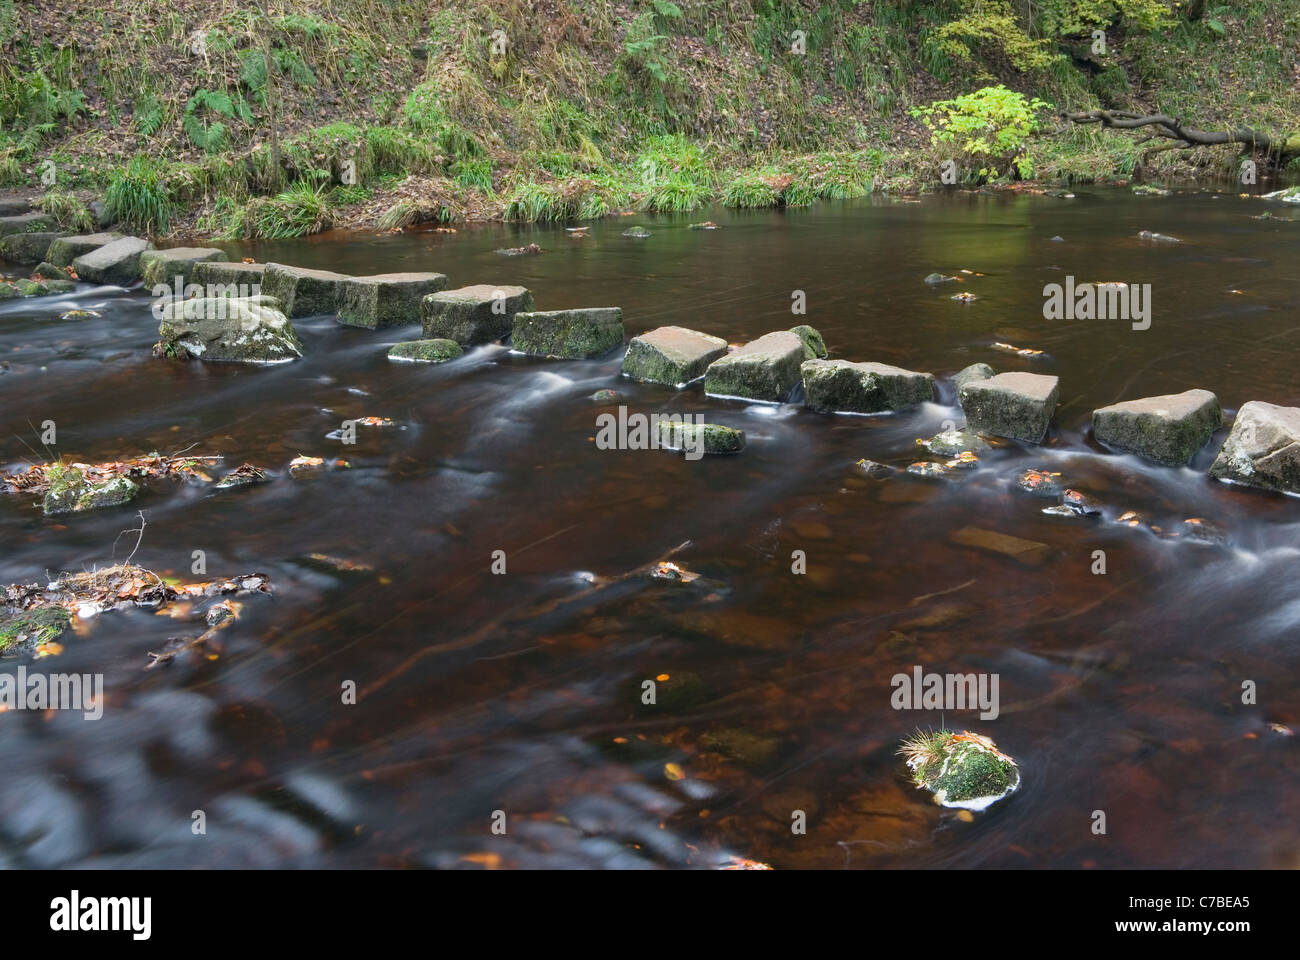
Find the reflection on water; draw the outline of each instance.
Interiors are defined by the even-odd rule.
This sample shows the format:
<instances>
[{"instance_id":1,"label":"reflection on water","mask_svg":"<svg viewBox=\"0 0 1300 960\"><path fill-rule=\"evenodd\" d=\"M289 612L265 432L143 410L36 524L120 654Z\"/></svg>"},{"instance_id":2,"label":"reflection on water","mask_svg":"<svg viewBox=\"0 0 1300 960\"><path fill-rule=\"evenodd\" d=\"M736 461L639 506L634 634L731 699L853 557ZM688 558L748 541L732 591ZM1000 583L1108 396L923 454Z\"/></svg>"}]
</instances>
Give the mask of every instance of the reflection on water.
<instances>
[{"instance_id":1,"label":"reflection on water","mask_svg":"<svg viewBox=\"0 0 1300 960\"><path fill-rule=\"evenodd\" d=\"M67 639L51 670L105 673L105 716L0 714L0 865L712 867L736 855L784 866L1296 866L1295 830L1296 742L1269 727L1299 722L1300 502L1210 483L1204 473L1218 440L1185 471L1156 468L1098 449L1087 431L1092 408L1127 398L1206 387L1231 410L1252 399L1297 406L1299 226L1255 219L1258 202L1203 194L1163 200L1099 191L1074 199L957 195L904 204L875 199L787 213L707 211L721 231L686 231L686 219L645 218L651 239L623 239L629 220L598 223L582 241L555 230L488 227L449 234L322 237L231 252L352 273L437 269L460 283L524 283L542 308L620 304L631 333L674 322L738 342L806 320L822 331L834 357L890 363L946 376L973 362L1061 376L1061 405L1046 447L1003 446L954 483L864 476L861 457L902 467L924 455L914 442L962 419L946 380L938 402L896 417L826 417L795 406L759 407L619 380L619 355L597 362L534 361L486 346L445 367L390 364L385 350L414 330L358 331L321 317L297 323L307 358L274 369L171 363L149 358L157 327L144 294L108 288L0 305L2 460L33 459L42 421L57 422L60 455L88 461L191 448L275 471L275 483L233 491L154 485L137 503L149 522L135 561L185 577L197 549L213 575L266 571L277 593L252 597L217 651L146 673L144 665L181 627L146 611L108 613ZM943 721L990 735L1020 762L1025 784L1011 799L969 822L912 789L893 753L902 735ZM0 501L0 583L111 563L118 532L138 524L128 508L50 521L15 496ZM593 391L612 386L631 411L691 414L745 429L751 444L741 456L692 462L661 451L597 451ZM1002 714L996 719L891 710L889 678L919 663L928 671L999 674ZM1043 286L1065 277L1152 284L1153 325L1042 319ZM1101 519L1048 517L1013 481L1027 467L1053 470L1103 505ZM968 525L1047 544L1048 560L1035 568L949 540ZM352 469L293 479L284 468L295 455L347 457ZM343 418L388 416L398 429L362 431L355 448L327 438ZM1228 534L1221 547L1160 536L1202 517ZM674 551L673 560L701 577L686 584L648 577L644 568ZM961 276L973 304L921 279L934 271ZM536 240L543 255L506 259L492 251ZM641 705L641 681L663 676L659 706ZM70 306L99 310L101 319L56 321ZM992 349L996 341L1045 351L1027 358ZM808 316L791 319L794 290L807 293ZM1183 239L1155 245L1136 236L1144 228ZM1258 706L1241 704L1242 681L1258 684ZM791 833L791 811L807 813L807 835ZM807 574L791 574L792 551L806 552ZM1092 835L1093 811L1106 812L1107 836ZM506 552L506 575L490 572L494 550ZM1132 509L1148 527L1114 522Z\"/></svg>"}]
</instances>

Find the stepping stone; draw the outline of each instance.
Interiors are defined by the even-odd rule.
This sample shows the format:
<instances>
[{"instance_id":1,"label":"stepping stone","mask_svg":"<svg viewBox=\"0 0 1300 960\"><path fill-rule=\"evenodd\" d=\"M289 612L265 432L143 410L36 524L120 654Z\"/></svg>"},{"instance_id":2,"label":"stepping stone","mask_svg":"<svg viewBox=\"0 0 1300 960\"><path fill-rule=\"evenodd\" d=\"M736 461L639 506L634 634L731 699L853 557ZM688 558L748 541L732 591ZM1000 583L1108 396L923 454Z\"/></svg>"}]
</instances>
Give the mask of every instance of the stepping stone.
<instances>
[{"instance_id":1,"label":"stepping stone","mask_svg":"<svg viewBox=\"0 0 1300 960\"><path fill-rule=\"evenodd\" d=\"M336 272L268 263L265 267L262 279L262 294L274 297L282 305L284 314L290 318L296 318L337 313L339 283L351 278Z\"/></svg>"},{"instance_id":2,"label":"stepping stone","mask_svg":"<svg viewBox=\"0 0 1300 960\"><path fill-rule=\"evenodd\" d=\"M624 332L621 308L605 307L538 312L517 312L512 319L511 349L527 355L565 359L592 359L604 356L623 344Z\"/></svg>"},{"instance_id":3,"label":"stepping stone","mask_svg":"<svg viewBox=\"0 0 1300 960\"><path fill-rule=\"evenodd\" d=\"M969 547L1011 559L1027 567L1039 567L1051 557L1051 548L1045 543L1028 540L990 530L967 526L950 532L947 539L953 544Z\"/></svg>"},{"instance_id":4,"label":"stepping stone","mask_svg":"<svg viewBox=\"0 0 1300 960\"><path fill-rule=\"evenodd\" d=\"M1300 494L1300 408L1280 406L1260 401L1251 401L1241 405L1228 436L1209 471L1210 476L1228 482L1293 494Z\"/></svg>"},{"instance_id":5,"label":"stepping stone","mask_svg":"<svg viewBox=\"0 0 1300 960\"><path fill-rule=\"evenodd\" d=\"M502 339L510 333L514 314L520 311L531 311L535 305L531 292L522 286L497 286L482 284L438 292L425 296L421 303L423 337L452 339L464 346L486 343Z\"/></svg>"},{"instance_id":6,"label":"stepping stone","mask_svg":"<svg viewBox=\"0 0 1300 960\"><path fill-rule=\"evenodd\" d=\"M25 199L0 199L0 217L11 217L25 214L31 211L31 206L29 201Z\"/></svg>"},{"instance_id":7,"label":"stepping stone","mask_svg":"<svg viewBox=\"0 0 1300 960\"><path fill-rule=\"evenodd\" d=\"M255 296L260 294L266 264L209 260L194 263L191 274L192 282L208 287L228 287L233 295L246 296ZM209 288L208 295L218 295ZM237 291L240 286L245 287L243 292Z\"/></svg>"},{"instance_id":8,"label":"stepping stone","mask_svg":"<svg viewBox=\"0 0 1300 960\"><path fill-rule=\"evenodd\" d=\"M40 231L34 232L10 234L0 239L0 257L21 264L37 263L46 259L47 253L52 243L59 238L60 234L54 231Z\"/></svg>"},{"instance_id":9,"label":"stepping stone","mask_svg":"<svg viewBox=\"0 0 1300 960\"><path fill-rule=\"evenodd\" d=\"M445 339L425 339L395 344L388 352L388 359L396 361L430 363L440 363L452 360L462 355L463 351L460 345L453 340Z\"/></svg>"},{"instance_id":10,"label":"stepping stone","mask_svg":"<svg viewBox=\"0 0 1300 960\"><path fill-rule=\"evenodd\" d=\"M1037 443L1044 438L1059 397L1059 378L1047 375L1014 372L999 374L986 379L968 379L958 391L959 402L966 415L968 431Z\"/></svg>"},{"instance_id":11,"label":"stepping stone","mask_svg":"<svg viewBox=\"0 0 1300 960\"><path fill-rule=\"evenodd\" d=\"M141 278L147 286L166 285L170 287L178 285L182 288L189 283L196 263L206 261L228 261L229 257L225 251L215 248L199 248L180 247L163 250L151 250L141 254L140 265Z\"/></svg>"},{"instance_id":12,"label":"stepping stone","mask_svg":"<svg viewBox=\"0 0 1300 960\"><path fill-rule=\"evenodd\" d=\"M934 399L934 378L932 374L912 371L881 363L815 359L805 361L801 366L806 405L812 409L821 412L878 413L903 409Z\"/></svg>"},{"instance_id":13,"label":"stepping stone","mask_svg":"<svg viewBox=\"0 0 1300 960\"><path fill-rule=\"evenodd\" d=\"M407 272L348 278L340 283L338 293L338 321L342 324L373 329L385 327L421 322L421 302L424 296L445 289L448 283L446 275L432 272Z\"/></svg>"},{"instance_id":14,"label":"stepping stone","mask_svg":"<svg viewBox=\"0 0 1300 960\"><path fill-rule=\"evenodd\" d=\"M680 388L703 376L710 363L727 353L729 344L723 339L678 326L664 326L630 339L620 372L624 375L639 381L672 385Z\"/></svg>"},{"instance_id":15,"label":"stepping stone","mask_svg":"<svg viewBox=\"0 0 1300 960\"><path fill-rule=\"evenodd\" d=\"M9 216L0 216L0 237L18 233L40 232L53 230L56 226L54 220L46 214L33 211L33 212Z\"/></svg>"},{"instance_id":16,"label":"stepping stone","mask_svg":"<svg viewBox=\"0 0 1300 960\"><path fill-rule=\"evenodd\" d=\"M706 370L704 388L709 396L781 403L787 401L801 382L801 364L808 358L804 341L797 333L788 330L769 333L714 361Z\"/></svg>"},{"instance_id":17,"label":"stepping stone","mask_svg":"<svg viewBox=\"0 0 1300 960\"><path fill-rule=\"evenodd\" d=\"M45 259L57 267L69 267L77 257L89 253L123 237L121 233L95 233L97 234L66 236L61 237L51 243Z\"/></svg>"},{"instance_id":18,"label":"stepping stone","mask_svg":"<svg viewBox=\"0 0 1300 960\"><path fill-rule=\"evenodd\" d=\"M1157 396L1119 403L1093 410L1093 431L1098 443L1128 453L1133 453L1168 466L1185 466L1222 423L1222 411L1216 395L1206 390L1194 389L1178 394Z\"/></svg>"},{"instance_id":19,"label":"stepping stone","mask_svg":"<svg viewBox=\"0 0 1300 960\"><path fill-rule=\"evenodd\" d=\"M153 249L153 243L136 237L124 237L75 258L72 265L79 279L86 282L123 285L131 283L139 278L139 260L144 251Z\"/></svg>"}]
</instances>

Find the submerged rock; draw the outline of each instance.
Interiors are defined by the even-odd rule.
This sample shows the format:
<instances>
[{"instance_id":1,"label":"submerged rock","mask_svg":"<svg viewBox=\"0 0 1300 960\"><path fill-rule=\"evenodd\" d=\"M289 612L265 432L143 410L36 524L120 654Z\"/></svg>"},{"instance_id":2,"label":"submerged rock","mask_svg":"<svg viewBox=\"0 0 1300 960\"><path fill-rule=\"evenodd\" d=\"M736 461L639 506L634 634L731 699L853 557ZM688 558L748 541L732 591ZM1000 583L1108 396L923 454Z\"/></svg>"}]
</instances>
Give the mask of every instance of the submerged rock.
<instances>
[{"instance_id":1,"label":"submerged rock","mask_svg":"<svg viewBox=\"0 0 1300 960\"><path fill-rule=\"evenodd\" d=\"M1053 499L1057 499L1062 491L1059 472L1052 472L1035 469L1027 469L1018 475L1016 483L1019 490L1034 496Z\"/></svg>"},{"instance_id":2,"label":"submerged rock","mask_svg":"<svg viewBox=\"0 0 1300 960\"><path fill-rule=\"evenodd\" d=\"M1280 406L1260 401L1251 401L1241 405L1227 438L1209 471L1210 476L1221 480L1285 493L1300 494L1300 408Z\"/></svg>"},{"instance_id":3,"label":"submerged rock","mask_svg":"<svg viewBox=\"0 0 1300 960\"><path fill-rule=\"evenodd\" d=\"M966 415L968 428L986 434L1037 443L1044 439L1059 396L1059 379L1054 376L1014 372L995 375L987 379L967 379L958 390L958 399Z\"/></svg>"},{"instance_id":4,"label":"submerged rock","mask_svg":"<svg viewBox=\"0 0 1300 960\"><path fill-rule=\"evenodd\" d=\"M337 318L341 324L372 329L398 325L419 323L421 319L421 302L423 297L446 288L449 279L443 274L431 272L406 272L347 278L339 282Z\"/></svg>"},{"instance_id":5,"label":"submerged rock","mask_svg":"<svg viewBox=\"0 0 1300 960\"><path fill-rule=\"evenodd\" d=\"M281 362L302 357L302 346L288 318L277 308L278 304L274 298L262 295L244 298L222 297L202 298L171 302L163 308L159 332L161 340L154 348L157 355L180 358L196 358L210 361L264 363Z\"/></svg>"},{"instance_id":6,"label":"submerged rock","mask_svg":"<svg viewBox=\"0 0 1300 960\"><path fill-rule=\"evenodd\" d=\"M464 346L486 343L501 339L510 333L515 312L534 310L532 292L521 286L497 286L480 284L433 293L425 296L421 302L423 337L451 339Z\"/></svg>"},{"instance_id":7,"label":"submerged rock","mask_svg":"<svg viewBox=\"0 0 1300 960\"><path fill-rule=\"evenodd\" d=\"M1138 233L1139 238L1150 241L1157 242L1178 243L1182 242L1180 239L1148 230L1143 230Z\"/></svg>"},{"instance_id":8,"label":"submerged rock","mask_svg":"<svg viewBox=\"0 0 1300 960\"><path fill-rule=\"evenodd\" d=\"M178 277L182 288L192 280L195 264L205 261L228 261L229 257L225 251L215 248L200 248L181 247L162 250L148 250L140 255L140 275L145 284L149 286L164 284L171 286L175 285Z\"/></svg>"},{"instance_id":9,"label":"submerged rock","mask_svg":"<svg viewBox=\"0 0 1300 960\"><path fill-rule=\"evenodd\" d=\"M1103 445L1171 466L1184 466L1207 443L1222 423L1222 410L1215 394L1202 389L1192 389L1179 394L1157 396L1119 403L1093 410L1093 435Z\"/></svg>"},{"instance_id":10,"label":"submerged rock","mask_svg":"<svg viewBox=\"0 0 1300 960\"><path fill-rule=\"evenodd\" d=\"M604 405L615 403L619 398L619 394L614 390L607 388L603 388L594 392L589 398L594 403Z\"/></svg>"},{"instance_id":11,"label":"submerged rock","mask_svg":"<svg viewBox=\"0 0 1300 960\"><path fill-rule=\"evenodd\" d=\"M731 454L740 452L746 444L746 436L743 431L722 425L710 423L689 423L668 419L659 419L658 424L660 448L676 451L701 451L706 454Z\"/></svg>"},{"instance_id":12,"label":"submerged rock","mask_svg":"<svg viewBox=\"0 0 1300 960\"><path fill-rule=\"evenodd\" d=\"M124 237L119 233L95 233L97 234L66 236L58 238L51 243L45 257L46 260L58 267L68 267L78 257L98 249Z\"/></svg>"},{"instance_id":13,"label":"submerged rock","mask_svg":"<svg viewBox=\"0 0 1300 960\"><path fill-rule=\"evenodd\" d=\"M265 483L271 480L262 469L250 463L246 462L223 477L214 485L215 489L231 489Z\"/></svg>"},{"instance_id":14,"label":"submerged rock","mask_svg":"<svg viewBox=\"0 0 1300 960\"><path fill-rule=\"evenodd\" d=\"M652 233L645 228L640 226L635 226L625 230L621 235L625 237L641 239L650 237Z\"/></svg>"},{"instance_id":15,"label":"submerged rock","mask_svg":"<svg viewBox=\"0 0 1300 960\"><path fill-rule=\"evenodd\" d=\"M777 402L787 402L801 382L801 365L807 357L805 342L797 333L788 330L769 333L716 360L706 368L704 387L706 394L711 396Z\"/></svg>"},{"instance_id":16,"label":"submerged rock","mask_svg":"<svg viewBox=\"0 0 1300 960\"><path fill-rule=\"evenodd\" d=\"M800 368L807 406L820 412L877 413L904 409L934 399L934 378L931 374L911 371L881 363L838 360L811 359L802 363Z\"/></svg>"},{"instance_id":17,"label":"submerged rock","mask_svg":"<svg viewBox=\"0 0 1300 960\"><path fill-rule=\"evenodd\" d=\"M903 757L917 787L931 792L936 803L948 807L982 811L1017 790L1021 780L1018 766L1013 759L1000 751L991 739L966 731L959 733L942 730L936 733L919 733L904 742L898 753Z\"/></svg>"},{"instance_id":18,"label":"submerged rock","mask_svg":"<svg viewBox=\"0 0 1300 960\"><path fill-rule=\"evenodd\" d=\"M935 285L956 280L957 278L953 276L944 275L936 272L928 275L924 278L924 282L931 285Z\"/></svg>"},{"instance_id":19,"label":"submerged rock","mask_svg":"<svg viewBox=\"0 0 1300 960\"><path fill-rule=\"evenodd\" d=\"M622 374L636 380L682 387L703 376L710 363L727 353L729 344L723 339L680 326L664 326L632 338L629 342L621 367Z\"/></svg>"},{"instance_id":20,"label":"submerged rock","mask_svg":"<svg viewBox=\"0 0 1300 960\"><path fill-rule=\"evenodd\" d=\"M453 340L438 338L403 342L396 344L388 351L389 360L413 362L442 363L458 358L464 353L461 346Z\"/></svg>"},{"instance_id":21,"label":"submerged rock","mask_svg":"<svg viewBox=\"0 0 1300 960\"><path fill-rule=\"evenodd\" d=\"M624 331L621 308L616 307L602 307L551 311L522 311L515 313L512 323L511 345L514 350L527 355L563 359L594 359L606 355L623 343Z\"/></svg>"},{"instance_id":22,"label":"submerged rock","mask_svg":"<svg viewBox=\"0 0 1300 960\"><path fill-rule=\"evenodd\" d=\"M127 236L112 241L75 258L71 266L82 281L95 283L125 285L139 279L140 258L145 251L154 249L154 244L141 238ZM47 259L57 263L47 252Z\"/></svg>"},{"instance_id":23,"label":"submerged rock","mask_svg":"<svg viewBox=\"0 0 1300 960\"><path fill-rule=\"evenodd\" d=\"M990 449L990 445L976 433L962 430L952 429L942 432L927 440L922 442L934 455L952 457L968 452L976 454Z\"/></svg>"},{"instance_id":24,"label":"submerged rock","mask_svg":"<svg viewBox=\"0 0 1300 960\"><path fill-rule=\"evenodd\" d=\"M954 544L981 550L1011 559L1028 567L1039 567L1051 557L1051 549L1047 544L1028 540L986 529L967 526L950 532L947 539Z\"/></svg>"},{"instance_id":25,"label":"submerged rock","mask_svg":"<svg viewBox=\"0 0 1300 960\"><path fill-rule=\"evenodd\" d=\"M90 480L84 472L73 466L61 466L49 474L49 487L43 499L43 511L46 516L83 512L89 510L120 505L131 501L139 493L139 486L123 475L99 481Z\"/></svg>"},{"instance_id":26,"label":"submerged rock","mask_svg":"<svg viewBox=\"0 0 1300 960\"><path fill-rule=\"evenodd\" d=\"M338 295L341 282L352 278L335 272L269 263L264 268L261 281L261 293L279 300L283 314L289 318L294 318L337 313Z\"/></svg>"}]
</instances>

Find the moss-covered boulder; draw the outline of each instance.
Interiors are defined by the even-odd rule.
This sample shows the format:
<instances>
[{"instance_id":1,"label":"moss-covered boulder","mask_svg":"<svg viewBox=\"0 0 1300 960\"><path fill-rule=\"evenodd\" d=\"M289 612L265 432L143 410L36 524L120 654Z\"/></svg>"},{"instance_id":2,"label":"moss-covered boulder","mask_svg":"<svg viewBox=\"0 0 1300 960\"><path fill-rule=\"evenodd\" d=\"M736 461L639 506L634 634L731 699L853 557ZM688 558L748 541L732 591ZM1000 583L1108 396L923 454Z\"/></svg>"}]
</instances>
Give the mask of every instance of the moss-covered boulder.
<instances>
[{"instance_id":1,"label":"moss-covered boulder","mask_svg":"<svg viewBox=\"0 0 1300 960\"><path fill-rule=\"evenodd\" d=\"M72 264L74 271L81 280L94 283L124 285L131 283L139 279L139 264L142 253L153 248L152 242L136 237L122 237L75 258Z\"/></svg>"},{"instance_id":2,"label":"moss-covered boulder","mask_svg":"<svg viewBox=\"0 0 1300 960\"><path fill-rule=\"evenodd\" d=\"M1292 494L1300 494L1300 408L1280 406L1260 401L1251 401L1241 405L1230 431L1209 471L1210 476L1223 481Z\"/></svg>"},{"instance_id":3,"label":"moss-covered boulder","mask_svg":"<svg viewBox=\"0 0 1300 960\"><path fill-rule=\"evenodd\" d=\"M1059 398L1059 377L1013 371L984 379L968 378L958 390L958 399L966 416L968 429L984 434L1038 443L1044 438Z\"/></svg>"},{"instance_id":4,"label":"moss-covered boulder","mask_svg":"<svg viewBox=\"0 0 1300 960\"><path fill-rule=\"evenodd\" d=\"M286 317L296 318L337 313L338 295L343 281L351 279L345 275L331 271L312 269L267 262L262 275L260 294L273 297L281 304L281 309Z\"/></svg>"},{"instance_id":5,"label":"moss-covered boulder","mask_svg":"<svg viewBox=\"0 0 1300 960\"><path fill-rule=\"evenodd\" d=\"M43 510L46 516L53 516L121 505L133 500L139 491L139 486L127 477L119 476L100 481L91 480L77 466L60 466L48 469L49 486L43 501Z\"/></svg>"},{"instance_id":6,"label":"moss-covered boulder","mask_svg":"<svg viewBox=\"0 0 1300 960\"><path fill-rule=\"evenodd\" d=\"M1000 751L991 739L966 731L958 733L943 730L936 733L919 733L903 743L898 753L903 757L917 787L931 791L936 803L948 807L983 810L1018 789L1020 782L1019 767L1013 759Z\"/></svg>"},{"instance_id":7,"label":"moss-covered boulder","mask_svg":"<svg viewBox=\"0 0 1300 960\"><path fill-rule=\"evenodd\" d=\"M46 259L49 248L60 235L56 230L11 234L0 239L0 258L16 263L23 264L37 263Z\"/></svg>"},{"instance_id":8,"label":"moss-covered boulder","mask_svg":"<svg viewBox=\"0 0 1300 960\"><path fill-rule=\"evenodd\" d=\"M781 403L789 399L801 382L801 365L808 357L804 339L794 332L787 330L766 334L715 360L706 370L704 384L705 393L711 396Z\"/></svg>"},{"instance_id":9,"label":"moss-covered boulder","mask_svg":"<svg viewBox=\"0 0 1300 960\"><path fill-rule=\"evenodd\" d=\"M107 232L84 235L61 236L51 243L45 257L47 261L60 268L71 266L76 258L100 248L123 237L120 233Z\"/></svg>"},{"instance_id":10,"label":"moss-covered boulder","mask_svg":"<svg viewBox=\"0 0 1300 960\"><path fill-rule=\"evenodd\" d=\"M934 399L934 378L931 374L912 371L881 363L840 360L810 359L802 363L801 370L806 406L821 412L878 413L905 409Z\"/></svg>"},{"instance_id":11,"label":"moss-covered boulder","mask_svg":"<svg viewBox=\"0 0 1300 960\"><path fill-rule=\"evenodd\" d=\"M68 279L68 274L63 270L57 266L47 261L41 261L33 271L33 277L46 280L55 279Z\"/></svg>"},{"instance_id":12,"label":"moss-covered boulder","mask_svg":"<svg viewBox=\"0 0 1300 960\"><path fill-rule=\"evenodd\" d=\"M639 381L671 385L680 388L703 376L710 363L727 353L729 344L723 339L679 326L664 326L632 338L629 342L621 367L622 374Z\"/></svg>"},{"instance_id":13,"label":"moss-covered boulder","mask_svg":"<svg viewBox=\"0 0 1300 960\"><path fill-rule=\"evenodd\" d=\"M411 362L440 363L459 358L463 353L462 347L453 340L436 338L421 340L409 341L396 344L388 351L389 360Z\"/></svg>"},{"instance_id":14,"label":"moss-covered boulder","mask_svg":"<svg viewBox=\"0 0 1300 960\"><path fill-rule=\"evenodd\" d=\"M337 321L345 325L373 329L421 322L421 301L426 295L446 289L448 282L446 275L433 272L406 272L347 278L339 284Z\"/></svg>"},{"instance_id":15,"label":"moss-covered boulder","mask_svg":"<svg viewBox=\"0 0 1300 960\"><path fill-rule=\"evenodd\" d=\"M229 261L229 256L225 251L215 248L178 247L161 250L150 250L140 254L140 276L147 286L165 285L172 287L178 283L182 288L191 282L195 264L206 261Z\"/></svg>"},{"instance_id":16,"label":"moss-covered boulder","mask_svg":"<svg viewBox=\"0 0 1300 960\"><path fill-rule=\"evenodd\" d=\"M219 362L276 363L299 359L303 354L303 348L289 319L278 308L278 300L264 295L253 297L212 297L170 302L163 309L159 328L160 342L154 347L157 355L175 358L192 358Z\"/></svg>"},{"instance_id":17,"label":"moss-covered boulder","mask_svg":"<svg viewBox=\"0 0 1300 960\"><path fill-rule=\"evenodd\" d=\"M533 311L534 301L531 292L522 286L480 284L428 294L421 302L422 328L424 338L440 338L451 339L464 346L488 343L504 338L511 333L514 315L521 311Z\"/></svg>"},{"instance_id":18,"label":"moss-covered boulder","mask_svg":"<svg viewBox=\"0 0 1300 960\"><path fill-rule=\"evenodd\" d=\"M822 335L814 328L806 324L797 326L791 329L801 340L804 344L806 359L825 359L829 354Z\"/></svg>"},{"instance_id":19,"label":"moss-covered boulder","mask_svg":"<svg viewBox=\"0 0 1300 960\"><path fill-rule=\"evenodd\" d=\"M14 652L39 645L56 639L71 625L72 613L62 606L46 606L28 610L9 610L0 608L0 654Z\"/></svg>"},{"instance_id":20,"label":"moss-covered boulder","mask_svg":"<svg viewBox=\"0 0 1300 960\"><path fill-rule=\"evenodd\" d=\"M1094 437L1105 446L1171 466L1185 466L1197 451L1207 444L1216 430L1222 425L1222 411L1216 395L1207 390L1193 389L1179 394L1157 396L1118 403L1094 410L1092 418Z\"/></svg>"},{"instance_id":21,"label":"moss-covered boulder","mask_svg":"<svg viewBox=\"0 0 1300 960\"><path fill-rule=\"evenodd\" d=\"M683 451L688 454L732 454L740 452L746 446L746 434L741 430L715 423L694 423L664 418L657 422L659 448L675 451Z\"/></svg>"},{"instance_id":22,"label":"moss-covered boulder","mask_svg":"<svg viewBox=\"0 0 1300 960\"><path fill-rule=\"evenodd\" d=\"M19 296L24 297L35 297L47 295L49 291L46 282L42 281L36 281L24 278L20 278L13 282L15 288Z\"/></svg>"},{"instance_id":23,"label":"moss-covered boulder","mask_svg":"<svg viewBox=\"0 0 1300 960\"><path fill-rule=\"evenodd\" d=\"M608 354L623 343L624 331L621 308L616 307L600 307L550 311L520 311L513 316L510 344L514 350L527 355L563 359L595 359Z\"/></svg>"}]
</instances>

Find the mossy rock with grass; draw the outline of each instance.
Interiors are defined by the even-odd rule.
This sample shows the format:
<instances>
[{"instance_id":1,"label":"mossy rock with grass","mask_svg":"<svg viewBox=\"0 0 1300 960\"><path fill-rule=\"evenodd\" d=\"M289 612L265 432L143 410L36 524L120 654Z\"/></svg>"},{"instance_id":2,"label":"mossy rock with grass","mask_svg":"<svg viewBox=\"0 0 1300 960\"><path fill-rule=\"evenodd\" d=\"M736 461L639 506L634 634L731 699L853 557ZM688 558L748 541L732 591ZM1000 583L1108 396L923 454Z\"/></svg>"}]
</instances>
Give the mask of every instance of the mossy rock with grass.
<instances>
[{"instance_id":1,"label":"mossy rock with grass","mask_svg":"<svg viewBox=\"0 0 1300 960\"><path fill-rule=\"evenodd\" d=\"M746 434L741 430L714 423L690 423L669 419L659 419L658 425L660 448L690 453L701 451L706 454L722 455L739 453L746 446Z\"/></svg>"},{"instance_id":2,"label":"mossy rock with grass","mask_svg":"<svg viewBox=\"0 0 1300 960\"><path fill-rule=\"evenodd\" d=\"M959 733L943 730L936 733L919 733L904 742L898 753L904 758L916 787L931 791L937 804L981 811L1019 788L1020 781L1019 767L1013 759L1000 751L991 739L966 731Z\"/></svg>"},{"instance_id":3,"label":"mossy rock with grass","mask_svg":"<svg viewBox=\"0 0 1300 960\"><path fill-rule=\"evenodd\" d=\"M132 501L139 492L139 486L127 477L121 476L98 482L88 479L82 471L74 467L60 465L47 470L50 484L43 501L43 511L46 516L53 516L121 505Z\"/></svg>"},{"instance_id":4,"label":"mossy rock with grass","mask_svg":"<svg viewBox=\"0 0 1300 960\"><path fill-rule=\"evenodd\" d=\"M0 653L11 652L40 645L56 639L68 628L72 619L72 613L62 606L47 606L24 611L0 611Z\"/></svg>"}]
</instances>

